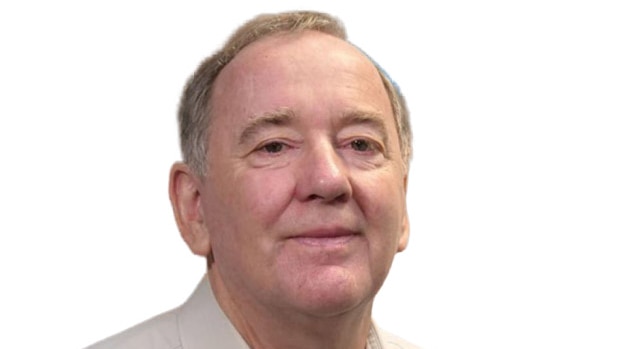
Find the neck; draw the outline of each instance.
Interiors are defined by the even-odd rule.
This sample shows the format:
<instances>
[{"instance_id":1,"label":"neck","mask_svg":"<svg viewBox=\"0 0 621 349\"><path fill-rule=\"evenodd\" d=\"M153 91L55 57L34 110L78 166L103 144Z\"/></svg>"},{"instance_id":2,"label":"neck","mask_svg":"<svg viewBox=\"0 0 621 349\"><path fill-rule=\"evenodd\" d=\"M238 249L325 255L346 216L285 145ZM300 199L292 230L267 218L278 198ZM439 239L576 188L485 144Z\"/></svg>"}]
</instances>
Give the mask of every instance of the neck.
<instances>
[{"instance_id":1,"label":"neck","mask_svg":"<svg viewBox=\"0 0 621 349\"><path fill-rule=\"evenodd\" d=\"M340 313L325 315L309 314L302 311L287 309L276 309L266 306L254 299L241 297L230 291L214 269L208 273L214 294L220 306L233 325L252 349L289 348L364 349L371 326L371 312L372 304L371 300L354 308Z\"/></svg>"}]
</instances>

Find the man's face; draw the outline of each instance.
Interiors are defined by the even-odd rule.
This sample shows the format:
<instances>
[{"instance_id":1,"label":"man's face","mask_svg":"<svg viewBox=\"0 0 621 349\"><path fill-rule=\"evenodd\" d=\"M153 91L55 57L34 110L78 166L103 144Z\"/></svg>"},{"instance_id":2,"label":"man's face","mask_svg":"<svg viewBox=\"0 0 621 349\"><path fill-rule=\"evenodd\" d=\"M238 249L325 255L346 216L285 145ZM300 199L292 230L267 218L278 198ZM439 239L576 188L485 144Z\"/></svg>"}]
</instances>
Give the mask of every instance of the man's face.
<instances>
[{"instance_id":1,"label":"man's face","mask_svg":"<svg viewBox=\"0 0 621 349\"><path fill-rule=\"evenodd\" d=\"M316 32L268 37L248 46L222 71L214 86L209 134L206 175L201 185L201 209L205 219L215 261L210 272L232 293L248 301L275 309L294 310L316 315L334 315L369 304L387 275L395 253L406 248L408 233L405 200L406 173L402 163L397 132L390 103L378 73L369 60L344 41Z\"/></svg>"}]
</instances>

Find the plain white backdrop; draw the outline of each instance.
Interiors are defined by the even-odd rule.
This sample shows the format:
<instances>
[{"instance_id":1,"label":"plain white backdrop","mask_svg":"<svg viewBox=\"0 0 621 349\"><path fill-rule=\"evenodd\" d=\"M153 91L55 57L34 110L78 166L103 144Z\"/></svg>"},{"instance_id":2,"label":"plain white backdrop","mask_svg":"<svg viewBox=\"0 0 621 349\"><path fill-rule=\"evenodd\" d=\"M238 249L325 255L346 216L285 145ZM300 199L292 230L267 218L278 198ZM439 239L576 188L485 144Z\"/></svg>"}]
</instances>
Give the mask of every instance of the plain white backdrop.
<instances>
[{"instance_id":1,"label":"plain white backdrop","mask_svg":"<svg viewBox=\"0 0 621 349\"><path fill-rule=\"evenodd\" d=\"M420 1L347 2L343 1L178 2L117 1L99 2L43 1L3 2L0 7L0 335L3 348L80 348L183 302L205 271L204 261L190 253L178 235L167 196L168 169L179 157L175 116L178 98L186 79L203 58L213 52L237 26L258 13L297 9L317 9L335 14L346 23L351 40L380 62L400 85L410 105L415 141L408 196L412 232L409 248L397 257L393 269L375 303L374 316L378 324L427 349L474 348L621 348L621 26L619 5L614 1Z\"/></svg>"}]
</instances>

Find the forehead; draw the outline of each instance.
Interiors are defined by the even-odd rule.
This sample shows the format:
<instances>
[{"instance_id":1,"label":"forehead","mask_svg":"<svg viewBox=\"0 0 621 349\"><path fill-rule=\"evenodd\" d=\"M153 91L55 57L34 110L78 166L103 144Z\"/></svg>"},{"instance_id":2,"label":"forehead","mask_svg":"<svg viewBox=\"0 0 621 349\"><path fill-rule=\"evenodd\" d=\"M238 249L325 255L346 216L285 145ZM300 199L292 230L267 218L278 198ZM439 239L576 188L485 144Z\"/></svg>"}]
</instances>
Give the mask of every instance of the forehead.
<instances>
[{"instance_id":1,"label":"forehead","mask_svg":"<svg viewBox=\"0 0 621 349\"><path fill-rule=\"evenodd\" d=\"M340 113L340 108L360 108L392 118L392 109L379 73L371 61L354 46L343 40L324 33L313 31L304 31L296 33L277 34L263 38L247 46L222 70L215 82L212 97L212 118L217 119L226 114L226 120L244 118L282 108L292 108L299 112L303 109L310 113L330 111Z\"/></svg>"},{"instance_id":2,"label":"forehead","mask_svg":"<svg viewBox=\"0 0 621 349\"><path fill-rule=\"evenodd\" d=\"M220 75L225 76L232 74L272 68L283 69L288 65L293 68L298 64L302 63L310 69L316 69L325 66L330 63L341 63L354 66L352 68L370 73L376 71L368 58L355 47L346 41L328 34L316 31L307 30L293 33L277 33L260 39L241 50L237 55L223 70ZM286 63L280 66L279 63Z\"/></svg>"}]
</instances>

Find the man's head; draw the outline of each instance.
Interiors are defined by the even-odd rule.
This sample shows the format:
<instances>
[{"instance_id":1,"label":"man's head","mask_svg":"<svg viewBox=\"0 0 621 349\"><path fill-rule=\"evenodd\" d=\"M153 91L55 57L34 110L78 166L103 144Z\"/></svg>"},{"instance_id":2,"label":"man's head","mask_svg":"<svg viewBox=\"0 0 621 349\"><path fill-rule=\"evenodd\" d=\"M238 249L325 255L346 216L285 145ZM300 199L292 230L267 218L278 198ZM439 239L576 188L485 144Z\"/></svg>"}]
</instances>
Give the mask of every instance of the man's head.
<instances>
[{"instance_id":1,"label":"man's head","mask_svg":"<svg viewBox=\"0 0 621 349\"><path fill-rule=\"evenodd\" d=\"M193 161L191 148L185 155L187 163L176 163L171 171L170 194L180 231L194 253L210 258L209 276L216 288L234 305L249 313L265 310L320 316L333 316L352 311L370 314L371 301L386 277L395 254L406 247L409 231L405 202L409 133L406 111L399 94L368 57L343 39L344 32L335 20L323 15L302 13L260 18L247 25L231 39L242 42L203 64L188 84L181 105L182 133L187 137L194 127L208 127L207 136L195 135L205 149ZM314 22L324 29L275 30L269 24L270 34L260 36L262 29L252 32L253 24L263 28L264 21L287 22L287 29L297 23ZM204 77L211 70L219 72L211 80ZM221 57L223 66L216 69L204 65L216 65ZM246 35L261 37L247 43Z\"/></svg>"},{"instance_id":2,"label":"man's head","mask_svg":"<svg viewBox=\"0 0 621 349\"><path fill-rule=\"evenodd\" d=\"M229 38L224 47L203 62L188 81L180 102L178 116L182 155L184 160L197 175L204 175L206 148L211 115L212 93L213 86L221 70L246 46L265 37L281 33L290 33L308 30L322 32L343 40L347 40L346 31L341 22L335 18L324 13L302 11L268 15L261 15L243 25ZM404 166L408 168L412 152L411 145L411 133L408 110L405 101L398 88L382 69L373 61L381 76L384 87L389 96L398 130Z\"/></svg>"}]
</instances>

